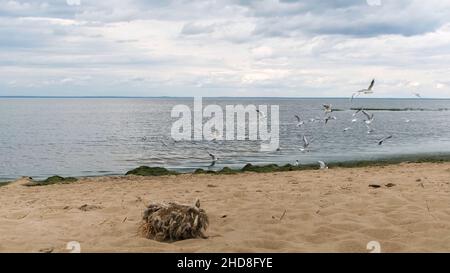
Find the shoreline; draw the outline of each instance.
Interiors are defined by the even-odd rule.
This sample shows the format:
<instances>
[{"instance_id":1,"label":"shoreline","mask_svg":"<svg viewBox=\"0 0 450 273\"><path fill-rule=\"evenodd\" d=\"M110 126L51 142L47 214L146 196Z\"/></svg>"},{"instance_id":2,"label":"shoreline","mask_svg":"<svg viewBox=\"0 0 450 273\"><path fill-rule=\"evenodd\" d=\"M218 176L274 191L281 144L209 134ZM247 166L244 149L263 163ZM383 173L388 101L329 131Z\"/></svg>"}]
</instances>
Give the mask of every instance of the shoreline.
<instances>
[{"instance_id":1,"label":"shoreline","mask_svg":"<svg viewBox=\"0 0 450 273\"><path fill-rule=\"evenodd\" d=\"M294 166L291 164L280 165L275 163L271 164L255 164L248 163L244 167L240 168L229 167L225 166L219 170L208 170L208 168L191 168L190 171L185 172L181 172L175 169L169 168L159 167L141 166L128 171L129 172L143 167L147 167L153 169L158 169L157 173L152 173L148 176L180 175L183 174L205 174L228 175L248 172L267 173L278 172L301 171L319 169L319 165L317 163L311 164L301 164L298 166ZM391 157L383 157L367 160L354 160L330 162L327 164L330 169L337 168L355 168L377 166L384 166L395 165L405 163L441 163L450 162L450 153L441 153L439 154L424 154L406 155ZM104 177L120 177L127 174L116 173L118 174L97 175L89 176L72 176L78 179ZM0 187L13 182L18 179L20 179L20 177L13 179L0 179ZM53 175L58 177L58 174Z\"/></svg>"},{"instance_id":2,"label":"shoreline","mask_svg":"<svg viewBox=\"0 0 450 273\"><path fill-rule=\"evenodd\" d=\"M450 252L450 162L437 163L403 163L395 165L344 168L338 167L327 170L311 170L261 173L247 172L230 175L203 174L199 175L187 174L159 176L135 176L82 178L73 182L62 184L52 184L41 187L24 187L31 180L21 179L0 188L0 219L0 252L66 252L66 242L76 241L81 243L81 252L368 252L365 245L371 241L379 241L383 252ZM177 202L191 205L198 197L210 220L210 225L206 232L208 239L193 239L169 243L150 240L142 237L138 232L146 205L153 202Z\"/></svg>"}]
</instances>

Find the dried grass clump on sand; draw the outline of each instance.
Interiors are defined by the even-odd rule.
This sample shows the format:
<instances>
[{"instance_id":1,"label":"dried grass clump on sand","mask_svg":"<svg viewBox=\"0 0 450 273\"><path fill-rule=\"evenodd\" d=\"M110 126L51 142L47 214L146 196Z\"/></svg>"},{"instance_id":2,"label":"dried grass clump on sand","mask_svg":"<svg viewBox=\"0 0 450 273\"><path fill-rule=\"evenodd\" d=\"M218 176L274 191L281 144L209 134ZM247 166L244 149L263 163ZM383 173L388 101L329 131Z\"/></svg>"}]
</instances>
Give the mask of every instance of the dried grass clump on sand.
<instances>
[{"instance_id":1,"label":"dried grass clump on sand","mask_svg":"<svg viewBox=\"0 0 450 273\"><path fill-rule=\"evenodd\" d=\"M167 204L150 204L144 212L143 223L141 226L141 231L146 238L153 239L159 241L175 241L194 238L207 238L204 234L208 226L208 217L205 211L200 208L200 201L197 200L194 206L184 205L172 202Z\"/></svg>"}]
</instances>

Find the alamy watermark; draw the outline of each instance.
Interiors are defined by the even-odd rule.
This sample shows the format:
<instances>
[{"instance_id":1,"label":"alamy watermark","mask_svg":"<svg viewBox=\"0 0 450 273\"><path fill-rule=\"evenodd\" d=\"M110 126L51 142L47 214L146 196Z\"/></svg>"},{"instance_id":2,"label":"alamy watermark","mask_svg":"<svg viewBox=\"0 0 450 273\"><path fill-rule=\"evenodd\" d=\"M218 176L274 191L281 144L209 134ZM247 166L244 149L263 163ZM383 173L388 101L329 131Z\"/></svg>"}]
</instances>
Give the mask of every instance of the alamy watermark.
<instances>
[{"instance_id":1,"label":"alamy watermark","mask_svg":"<svg viewBox=\"0 0 450 273\"><path fill-rule=\"evenodd\" d=\"M261 151L276 151L279 147L279 106L277 105L234 105L226 105L224 110L221 106L213 104L204 106L202 97L195 97L193 109L186 105L181 104L173 107L171 113L171 118L179 118L172 124L171 133L171 137L176 141L180 141L184 140L191 141L205 141L222 140L229 141L233 140L246 141L261 141Z\"/></svg>"}]
</instances>

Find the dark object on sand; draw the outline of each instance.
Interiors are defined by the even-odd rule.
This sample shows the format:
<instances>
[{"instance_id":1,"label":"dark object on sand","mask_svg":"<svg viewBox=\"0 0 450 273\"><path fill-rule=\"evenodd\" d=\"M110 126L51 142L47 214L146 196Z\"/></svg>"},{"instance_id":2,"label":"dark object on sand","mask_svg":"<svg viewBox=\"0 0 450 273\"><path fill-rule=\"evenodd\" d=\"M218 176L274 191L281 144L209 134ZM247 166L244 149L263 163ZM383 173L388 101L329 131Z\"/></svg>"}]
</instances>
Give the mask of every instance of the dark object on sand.
<instances>
[{"instance_id":1,"label":"dark object on sand","mask_svg":"<svg viewBox=\"0 0 450 273\"><path fill-rule=\"evenodd\" d=\"M86 211L90 211L95 210L103 208L102 207L94 205L91 205L85 204L81 206L80 205L79 210Z\"/></svg>"},{"instance_id":2,"label":"dark object on sand","mask_svg":"<svg viewBox=\"0 0 450 273\"><path fill-rule=\"evenodd\" d=\"M382 186L380 185L374 184L370 184L369 187L374 188L379 188Z\"/></svg>"},{"instance_id":3,"label":"dark object on sand","mask_svg":"<svg viewBox=\"0 0 450 273\"><path fill-rule=\"evenodd\" d=\"M55 176L51 176L53 177L49 177L45 180L41 181L34 181L36 182L30 180L31 182L26 184L26 186L43 186L55 184L65 184L78 181L78 179L73 177L67 177Z\"/></svg>"},{"instance_id":4,"label":"dark object on sand","mask_svg":"<svg viewBox=\"0 0 450 273\"><path fill-rule=\"evenodd\" d=\"M137 168L129 171L125 174L127 175L131 175L148 176L155 176L174 175L178 173L171 171L170 171L164 168L158 167L151 167L145 166L141 166Z\"/></svg>"},{"instance_id":5,"label":"dark object on sand","mask_svg":"<svg viewBox=\"0 0 450 273\"><path fill-rule=\"evenodd\" d=\"M390 188L395 186L397 185L393 183L389 183L385 185L386 187Z\"/></svg>"},{"instance_id":6,"label":"dark object on sand","mask_svg":"<svg viewBox=\"0 0 450 273\"><path fill-rule=\"evenodd\" d=\"M200 202L198 199L194 206L184 205L172 202L167 204L150 204L145 211L143 217L143 223L141 226L141 231L146 238L153 239L159 241L175 241L194 238L206 238L204 233L207 228L209 223L207 214L204 210L200 208Z\"/></svg>"}]
</instances>

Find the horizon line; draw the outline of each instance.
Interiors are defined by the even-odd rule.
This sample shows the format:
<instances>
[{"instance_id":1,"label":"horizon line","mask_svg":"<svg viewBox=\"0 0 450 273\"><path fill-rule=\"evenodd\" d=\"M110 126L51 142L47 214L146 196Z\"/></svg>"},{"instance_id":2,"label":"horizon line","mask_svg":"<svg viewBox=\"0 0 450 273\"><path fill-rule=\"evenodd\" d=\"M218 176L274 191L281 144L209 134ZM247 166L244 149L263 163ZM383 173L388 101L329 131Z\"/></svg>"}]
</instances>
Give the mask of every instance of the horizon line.
<instances>
[{"instance_id":1,"label":"horizon line","mask_svg":"<svg viewBox=\"0 0 450 273\"><path fill-rule=\"evenodd\" d=\"M19 99L24 98L40 98L45 99L45 98L68 99L76 99L87 98L85 99L94 98L112 98L110 99L117 98L119 99L124 98L133 98L140 99L138 98L147 99L156 98L179 99L181 98L186 99L191 99L197 96L51 96L29 95L31 96L23 95L25 96L4 95L0 95L0 99L5 98L15 98ZM235 99L239 98L244 99L304 99L349 99L349 97L301 97L279 96L263 96L265 97L251 96L247 97L243 96L200 96L206 98L231 98ZM365 98L359 98L356 100L365 99L400 99L423 100L450 100L450 97L429 97L425 98L409 97L367 97Z\"/></svg>"}]
</instances>

